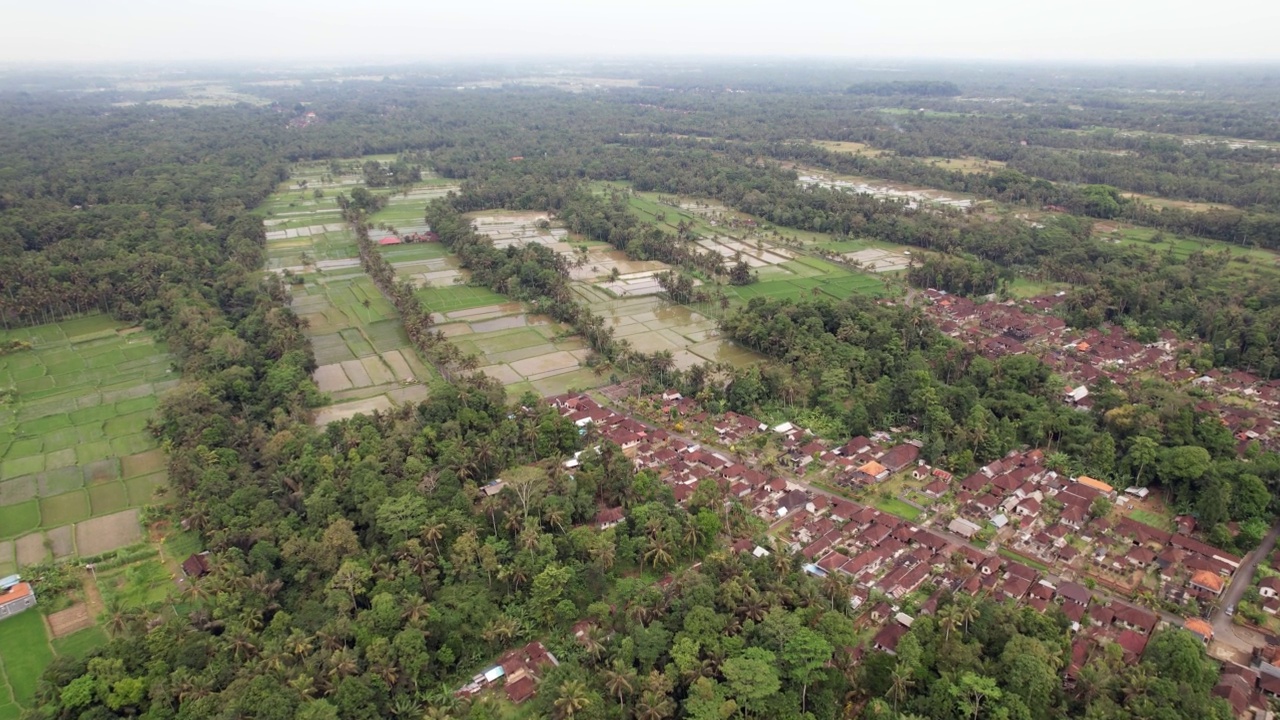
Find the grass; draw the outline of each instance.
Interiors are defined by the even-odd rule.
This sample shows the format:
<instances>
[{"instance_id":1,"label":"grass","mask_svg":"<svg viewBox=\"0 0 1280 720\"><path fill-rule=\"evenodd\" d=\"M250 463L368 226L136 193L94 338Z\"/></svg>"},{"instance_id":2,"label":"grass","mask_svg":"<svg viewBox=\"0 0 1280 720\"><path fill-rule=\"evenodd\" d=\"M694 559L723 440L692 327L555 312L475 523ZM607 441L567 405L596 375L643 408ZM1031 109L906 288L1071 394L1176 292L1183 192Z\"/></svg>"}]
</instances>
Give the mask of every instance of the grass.
<instances>
[{"instance_id":1,"label":"grass","mask_svg":"<svg viewBox=\"0 0 1280 720\"><path fill-rule=\"evenodd\" d=\"M43 671L53 659L53 651L49 644L42 615L38 611L30 610L0 621L0 670L7 679L16 705L28 707L34 698L39 678Z\"/></svg>"},{"instance_id":2,"label":"grass","mask_svg":"<svg viewBox=\"0 0 1280 720\"><path fill-rule=\"evenodd\" d=\"M1164 516L1145 510L1136 509L1128 513L1128 517L1136 521L1164 531L1172 531L1172 522L1171 518Z\"/></svg>"},{"instance_id":3,"label":"grass","mask_svg":"<svg viewBox=\"0 0 1280 720\"><path fill-rule=\"evenodd\" d=\"M455 284L441 287L426 287L419 290L417 295L432 312L443 313L511 302L509 298L482 287Z\"/></svg>"},{"instance_id":4,"label":"grass","mask_svg":"<svg viewBox=\"0 0 1280 720\"><path fill-rule=\"evenodd\" d=\"M870 497L870 502L873 506L882 511L910 521L914 521L921 515L922 511L909 504L895 498L881 498L878 493Z\"/></svg>"},{"instance_id":5,"label":"grass","mask_svg":"<svg viewBox=\"0 0 1280 720\"><path fill-rule=\"evenodd\" d=\"M998 554L1016 562L1029 566L1044 574L1048 574L1052 571L1048 566L1024 556L1006 548L999 548Z\"/></svg>"},{"instance_id":6,"label":"grass","mask_svg":"<svg viewBox=\"0 0 1280 720\"><path fill-rule=\"evenodd\" d=\"M144 609L162 601L168 597L171 585L170 572L158 559L148 559L111 572L99 574L99 586L106 602L119 601L124 607Z\"/></svg>"},{"instance_id":7,"label":"grass","mask_svg":"<svg viewBox=\"0 0 1280 720\"><path fill-rule=\"evenodd\" d=\"M1018 298L1028 298L1048 295L1068 290L1072 287L1068 284L1033 280L1023 277L1018 277L1009 284L1010 294Z\"/></svg>"},{"instance_id":8,"label":"grass","mask_svg":"<svg viewBox=\"0 0 1280 720\"><path fill-rule=\"evenodd\" d=\"M99 626L93 626L60 638L56 638L51 641L53 648L58 655L82 658L87 655L89 651L106 645L109 639L104 631Z\"/></svg>"}]
</instances>

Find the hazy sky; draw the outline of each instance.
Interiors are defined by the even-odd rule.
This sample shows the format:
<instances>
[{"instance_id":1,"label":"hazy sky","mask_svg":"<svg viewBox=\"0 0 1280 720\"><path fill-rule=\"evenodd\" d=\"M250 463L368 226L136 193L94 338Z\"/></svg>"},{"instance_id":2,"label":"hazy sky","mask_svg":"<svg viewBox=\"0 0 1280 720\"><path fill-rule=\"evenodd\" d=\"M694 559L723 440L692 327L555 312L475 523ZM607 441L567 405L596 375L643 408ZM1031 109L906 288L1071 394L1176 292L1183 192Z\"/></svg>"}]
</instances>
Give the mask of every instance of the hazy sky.
<instances>
[{"instance_id":1,"label":"hazy sky","mask_svg":"<svg viewBox=\"0 0 1280 720\"><path fill-rule=\"evenodd\" d=\"M330 59L338 62L531 56L708 55L1110 61L1280 60L1280 3L1276 0L1219 0L1212 2L1177 0L1077 0L1067 3L1026 0L827 0L630 0L186 0L39 0L7 6L0 29L0 62L44 61Z\"/></svg>"}]
</instances>

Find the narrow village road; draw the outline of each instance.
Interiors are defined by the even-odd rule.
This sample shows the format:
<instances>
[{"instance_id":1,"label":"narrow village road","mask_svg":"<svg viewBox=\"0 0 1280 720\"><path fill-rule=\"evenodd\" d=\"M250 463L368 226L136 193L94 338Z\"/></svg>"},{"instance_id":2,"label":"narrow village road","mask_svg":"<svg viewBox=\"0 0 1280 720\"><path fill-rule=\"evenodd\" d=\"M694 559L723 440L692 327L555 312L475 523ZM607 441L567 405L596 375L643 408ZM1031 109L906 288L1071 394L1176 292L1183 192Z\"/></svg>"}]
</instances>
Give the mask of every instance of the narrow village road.
<instances>
[{"instance_id":1,"label":"narrow village road","mask_svg":"<svg viewBox=\"0 0 1280 720\"><path fill-rule=\"evenodd\" d=\"M1212 615L1211 622L1215 635L1215 639L1247 652L1256 645L1264 643L1266 639L1258 637L1256 633L1235 627L1232 623L1232 618L1225 613L1227 608L1235 608L1243 594L1252 584L1253 577L1259 564L1268 557L1280 537L1280 522L1276 523L1258 547L1249 553L1233 575L1230 583L1222 595L1218 608Z\"/></svg>"}]
</instances>

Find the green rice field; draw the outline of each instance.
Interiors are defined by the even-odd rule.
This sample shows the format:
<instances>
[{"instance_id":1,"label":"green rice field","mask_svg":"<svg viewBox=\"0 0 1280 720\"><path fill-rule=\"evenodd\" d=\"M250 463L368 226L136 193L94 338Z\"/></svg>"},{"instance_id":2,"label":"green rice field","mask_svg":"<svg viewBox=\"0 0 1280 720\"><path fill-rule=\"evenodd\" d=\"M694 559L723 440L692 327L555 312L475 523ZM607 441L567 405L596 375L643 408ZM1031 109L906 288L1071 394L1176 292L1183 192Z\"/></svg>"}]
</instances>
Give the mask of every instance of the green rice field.
<instances>
[{"instance_id":1,"label":"green rice field","mask_svg":"<svg viewBox=\"0 0 1280 720\"><path fill-rule=\"evenodd\" d=\"M48 639L42 614L33 609L0 621L0 718L17 718L23 710L32 707L40 675L53 659L54 653Z\"/></svg>"},{"instance_id":2,"label":"green rice field","mask_svg":"<svg viewBox=\"0 0 1280 720\"><path fill-rule=\"evenodd\" d=\"M166 348L147 332L124 325L106 316L94 316L0 333L0 340L22 339L32 343L31 349L0 356L0 388L12 388L12 395L0 404L0 540L17 539L8 552L0 546L0 574L46 558L50 544L56 557L77 554L75 524L155 502L155 490L165 484L165 458L147 427L160 394L177 383Z\"/></svg>"}]
</instances>

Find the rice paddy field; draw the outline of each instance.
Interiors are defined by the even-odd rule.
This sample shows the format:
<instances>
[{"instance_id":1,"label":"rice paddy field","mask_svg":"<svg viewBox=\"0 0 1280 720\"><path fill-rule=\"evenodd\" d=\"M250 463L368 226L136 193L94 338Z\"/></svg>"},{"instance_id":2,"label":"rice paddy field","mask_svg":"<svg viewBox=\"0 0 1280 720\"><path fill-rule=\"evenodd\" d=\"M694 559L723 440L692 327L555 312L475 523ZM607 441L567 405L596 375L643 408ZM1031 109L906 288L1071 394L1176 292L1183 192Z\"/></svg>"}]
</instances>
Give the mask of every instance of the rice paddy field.
<instances>
[{"instance_id":1,"label":"rice paddy field","mask_svg":"<svg viewBox=\"0 0 1280 720\"><path fill-rule=\"evenodd\" d=\"M318 366L313 378L332 403L316 412L316 423L321 424L426 398L428 382L437 374L414 350L394 308L361 269L354 233L344 221L335 198L365 184L360 166L368 159L390 162L395 156L372 156L367 158L301 163L293 167L291 177L257 209L267 227L267 271L288 271L297 277L291 286L293 310L308 324L305 331L312 342ZM450 295L440 305L452 310L505 301L502 297L464 286L453 288L456 264L444 248L433 244L396 244L383 248L400 275L424 285L424 300L434 292ZM372 189L388 199L387 205L371 218L374 237L426 231L421 219L427 201L452 189L454 185L428 175L421 183L405 189ZM440 292L426 287L442 283Z\"/></svg>"},{"instance_id":2,"label":"rice paddy field","mask_svg":"<svg viewBox=\"0 0 1280 720\"><path fill-rule=\"evenodd\" d=\"M292 286L292 308L307 324L305 331L312 342L318 367L313 376L320 390L328 395L333 404L317 412L317 422L326 422L364 412L389 409L395 403L416 402L426 397L426 383L436 376L413 348L394 308L359 267L302 275L303 284Z\"/></svg>"},{"instance_id":3,"label":"rice paddy field","mask_svg":"<svg viewBox=\"0 0 1280 720\"><path fill-rule=\"evenodd\" d=\"M55 656L47 635L42 615L37 610L33 609L0 621L0 720L17 720L25 709L32 709L39 677Z\"/></svg>"},{"instance_id":4,"label":"rice paddy field","mask_svg":"<svg viewBox=\"0 0 1280 720\"><path fill-rule=\"evenodd\" d=\"M842 299L854 294L884 295L889 293L885 280L875 276L880 273L892 274L906 269L910 253L897 245L867 241L836 243L828 236L812 233L793 235L791 230L785 230L785 236L757 219L714 202L687 198L663 198L653 193L636 193L631 199L632 208L643 219L666 226L673 231L679 222L694 222L694 232L700 236L695 242L704 250L720 254L728 262L745 261L758 276L758 281L747 286L730 286L723 288L730 301L745 302L754 297L795 298L819 294ZM856 261L861 271L811 256L807 253L816 249L838 252L850 266Z\"/></svg>"},{"instance_id":5,"label":"rice paddy field","mask_svg":"<svg viewBox=\"0 0 1280 720\"><path fill-rule=\"evenodd\" d=\"M149 333L100 315L83 318L0 333L0 340L20 339L31 342L33 348L0 356L0 389L12 389L0 405L0 574L53 557L97 554L138 541L137 508L155 502L166 481L166 458L147 428L160 394L177 383L166 348Z\"/></svg>"}]
</instances>

